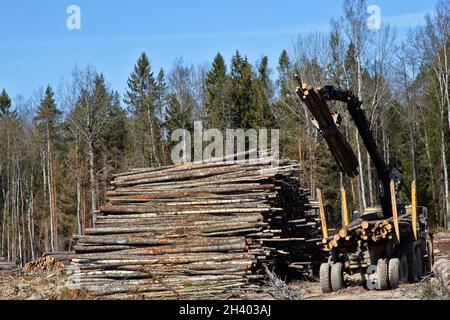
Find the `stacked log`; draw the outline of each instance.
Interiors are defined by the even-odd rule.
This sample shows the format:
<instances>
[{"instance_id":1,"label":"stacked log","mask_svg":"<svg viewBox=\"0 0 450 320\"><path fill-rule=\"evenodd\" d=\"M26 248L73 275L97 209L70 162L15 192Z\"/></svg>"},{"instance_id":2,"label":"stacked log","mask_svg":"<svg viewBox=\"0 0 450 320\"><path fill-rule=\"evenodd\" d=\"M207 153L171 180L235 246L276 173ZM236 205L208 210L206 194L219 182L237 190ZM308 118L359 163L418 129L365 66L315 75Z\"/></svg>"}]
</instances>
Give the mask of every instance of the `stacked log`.
<instances>
[{"instance_id":1,"label":"stacked log","mask_svg":"<svg viewBox=\"0 0 450 320\"><path fill-rule=\"evenodd\" d=\"M75 255L70 267L72 285L81 286L95 296L106 296L110 298L152 299L159 298L198 298L239 296L244 290L257 290L259 282L264 279L264 265L274 266L279 273L293 269L306 276L317 266L311 261L321 262L313 255L322 254L317 244L320 239L319 221L313 205L309 202L307 190L301 189L298 183L299 167L295 161L277 160L267 157L233 163L215 162L133 170L116 175L107 194L107 201L96 215L94 227L86 230L85 234L76 236ZM277 167L271 167L276 160Z\"/></svg>"},{"instance_id":2,"label":"stacked log","mask_svg":"<svg viewBox=\"0 0 450 320\"><path fill-rule=\"evenodd\" d=\"M450 260L450 234L441 232L434 235L433 240L435 256L440 257L449 258Z\"/></svg>"},{"instance_id":3,"label":"stacked log","mask_svg":"<svg viewBox=\"0 0 450 320\"><path fill-rule=\"evenodd\" d=\"M363 247L367 247L379 241L396 239L393 218L384 219L380 208L378 209L366 214L353 221L346 227L341 228L337 233L323 240L324 248L325 251L330 251L338 246L345 247L350 247L354 246ZM406 209L406 213L399 217L400 237L403 241L414 241L413 229L412 226L410 213Z\"/></svg>"},{"instance_id":4,"label":"stacked log","mask_svg":"<svg viewBox=\"0 0 450 320\"><path fill-rule=\"evenodd\" d=\"M49 257L53 258L56 262L60 262L62 265L67 266L69 265L71 260L73 257L74 252L67 251L63 251L61 252L46 252L43 256L44 258Z\"/></svg>"},{"instance_id":5,"label":"stacked log","mask_svg":"<svg viewBox=\"0 0 450 320\"><path fill-rule=\"evenodd\" d=\"M7 261L6 258L0 256L0 274L7 274L19 272L21 269L16 263Z\"/></svg>"},{"instance_id":6,"label":"stacked log","mask_svg":"<svg viewBox=\"0 0 450 320\"><path fill-rule=\"evenodd\" d=\"M23 269L24 273L37 273L41 272L54 271L60 269L64 269L65 265L61 262L54 258L48 255L43 257L42 257L30 262L26 263Z\"/></svg>"},{"instance_id":7,"label":"stacked log","mask_svg":"<svg viewBox=\"0 0 450 320\"><path fill-rule=\"evenodd\" d=\"M440 282L442 286L445 290L448 295L450 296L450 260L446 258L441 258L436 261L436 262L433 267L433 270L437 278Z\"/></svg>"}]
</instances>

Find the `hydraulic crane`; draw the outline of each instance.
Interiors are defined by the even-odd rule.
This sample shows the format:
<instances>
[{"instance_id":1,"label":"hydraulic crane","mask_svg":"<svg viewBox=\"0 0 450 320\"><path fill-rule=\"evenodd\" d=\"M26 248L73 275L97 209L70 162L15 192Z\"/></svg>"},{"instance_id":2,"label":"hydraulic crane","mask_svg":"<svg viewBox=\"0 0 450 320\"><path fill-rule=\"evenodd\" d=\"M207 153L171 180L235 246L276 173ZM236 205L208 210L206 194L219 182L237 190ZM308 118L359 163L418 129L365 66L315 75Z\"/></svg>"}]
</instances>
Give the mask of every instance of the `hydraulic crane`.
<instances>
[{"instance_id":1,"label":"hydraulic crane","mask_svg":"<svg viewBox=\"0 0 450 320\"><path fill-rule=\"evenodd\" d=\"M344 103L372 161L377 174L380 208L369 214L360 211L360 217L351 222L344 218L342 229L334 235L328 236L326 221L322 225L324 250L330 253L328 261L320 266L320 282L323 293L339 290L354 280L364 284L371 289L383 289L396 288L401 282L418 281L425 272L430 271L432 262L432 235L428 230L426 208L417 207L415 181L412 185L411 197L412 204L408 207L402 206L398 191L402 183L400 171L394 166L386 164L377 146L362 107L362 102L348 90L343 90L329 85L316 89L306 84L297 76L298 84L297 93L302 102L306 105L313 116L311 120L324 138L339 168L351 178L358 175L359 163L350 145L340 131L340 115L336 112L330 112L327 102L336 101ZM347 210L344 190L342 202ZM325 215L320 218L325 221Z\"/></svg>"}]
</instances>

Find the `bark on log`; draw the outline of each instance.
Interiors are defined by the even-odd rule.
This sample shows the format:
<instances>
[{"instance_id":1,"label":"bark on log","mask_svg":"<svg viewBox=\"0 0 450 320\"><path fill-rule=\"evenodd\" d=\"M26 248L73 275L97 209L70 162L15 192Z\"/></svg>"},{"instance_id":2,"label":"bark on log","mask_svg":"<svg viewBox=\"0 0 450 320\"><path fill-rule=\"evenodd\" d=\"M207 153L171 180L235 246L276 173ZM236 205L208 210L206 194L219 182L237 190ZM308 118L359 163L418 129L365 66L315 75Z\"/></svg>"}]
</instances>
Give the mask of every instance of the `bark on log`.
<instances>
[{"instance_id":1,"label":"bark on log","mask_svg":"<svg viewBox=\"0 0 450 320\"><path fill-rule=\"evenodd\" d=\"M441 258L436 261L433 267L433 270L436 276L446 291L449 296L450 294L450 260L446 258Z\"/></svg>"},{"instance_id":2,"label":"bark on log","mask_svg":"<svg viewBox=\"0 0 450 320\"><path fill-rule=\"evenodd\" d=\"M242 161L232 164L216 160L201 164L190 164L160 168L142 168L115 175L112 186L108 191L106 201L96 215L94 227L87 229L84 235L74 237L76 244L72 264L74 272L71 277L75 285L80 284L97 296L136 297L136 291L145 298L197 297L203 293L223 294L227 288L257 288L253 285L264 277L264 264L276 265L281 270L291 267L305 275L318 266L312 261L320 261L323 253L317 243L320 238L320 221L316 213L317 203L309 202L310 191L301 189L298 183L299 167L295 161L277 160L278 168L272 168L272 157L264 157L246 162ZM293 262L304 263L301 268Z\"/></svg>"}]
</instances>

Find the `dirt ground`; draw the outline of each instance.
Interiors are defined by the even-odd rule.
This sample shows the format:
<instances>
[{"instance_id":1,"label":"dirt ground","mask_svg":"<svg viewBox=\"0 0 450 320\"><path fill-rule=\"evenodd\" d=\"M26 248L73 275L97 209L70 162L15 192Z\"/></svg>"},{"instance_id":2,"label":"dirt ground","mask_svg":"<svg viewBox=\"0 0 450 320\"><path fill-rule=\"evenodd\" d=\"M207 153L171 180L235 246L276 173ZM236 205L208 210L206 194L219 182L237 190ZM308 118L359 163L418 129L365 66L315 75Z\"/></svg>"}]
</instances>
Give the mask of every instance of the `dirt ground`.
<instances>
[{"instance_id":1,"label":"dirt ground","mask_svg":"<svg viewBox=\"0 0 450 320\"><path fill-rule=\"evenodd\" d=\"M297 288L303 292L303 298L306 300L440 300L449 298L441 289L440 283L434 278L424 279L421 283L415 284L409 284L401 285L398 289L386 291L372 290L368 290L360 286L347 288L337 293L333 293L324 295L320 292L320 286L316 283L304 283Z\"/></svg>"},{"instance_id":2,"label":"dirt ground","mask_svg":"<svg viewBox=\"0 0 450 320\"><path fill-rule=\"evenodd\" d=\"M46 272L24 275L19 275L15 276L7 275L0 276L0 300L67 300L90 299L89 295L84 292L70 290L65 287L65 282L67 281L67 277L63 271L57 271L53 272Z\"/></svg>"},{"instance_id":3,"label":"dirt ground","mask_svg":"<svg viewBox=\"0 0 450 320\"><path fill-rule=\"evenodd\" d=\"M287 299L283 295L287 294L291 298L309 300L425 300L440 300L444 299L449 300L450 296L445 292L437 279L428 276L419 283L402 285L398 289L387 291L368 290L361 287L350 287L335 293L323 295L318 282L310 282L300 281L294 282L278 291L283 291L277 295L277 288L270 287L262 288L261 293L256 295L248 296L245 298L256 299ZM67 278L63 270L57 270L32 274L12 275L0 275L0 300L81 300L94 298L85 292L69 290L65 285ZM450 257L450 239L450 234L441 234L437 237L439 240L439 244L435 246L435 257ZM444 238L449 240L449 241L441 240Z\"/></svg>"},{"instance_id":4,"label":"dirt ground","mask_svg":"<svg viewBox=\"0 0 450 320\"><path fill-rule=\"evenodd\" d=\"M403 285L399 288L395 290L385 291L367 290L361 287L355 287L347 288L337 293L323 295L320 291L320 285L316 282L297 282L289 285L290 289L297 293L298 299L309 300L400 300L404 299L411 300L437 300L450 298L443 293L437 280L433 278L428 278L417 284L411 284ZM27 275L11 277L0 277L0 300L81 300L94 298L83 292L70 290L65 287L65 282L68 277L60 272L52 273L47 272L38 274ZM259 299L271 299L267 292L265 292L250 298ZM272 299L277 297L272 295Z\"/></svg>"}]
</instances>

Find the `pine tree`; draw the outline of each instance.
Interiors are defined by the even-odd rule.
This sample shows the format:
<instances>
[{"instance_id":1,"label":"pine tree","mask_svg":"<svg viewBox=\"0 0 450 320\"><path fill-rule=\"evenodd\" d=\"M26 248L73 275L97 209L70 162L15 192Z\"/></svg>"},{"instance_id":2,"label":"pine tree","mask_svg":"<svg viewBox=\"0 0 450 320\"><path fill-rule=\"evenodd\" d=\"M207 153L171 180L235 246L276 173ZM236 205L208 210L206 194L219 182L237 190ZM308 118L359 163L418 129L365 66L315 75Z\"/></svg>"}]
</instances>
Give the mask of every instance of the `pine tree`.
<instances>
[{"instance_id":1,"label":"pine tree","mask_svg":"<svg viewBox=\"0 0 450 320\"><path fill-rule=\"evenodd\" d=\"M232 110L230 109L229 96L229 79L227 75L227 68L224 60L221 54L219 52L214 59L211 70L206 74L205 85L205 93L206 99L205 104L206 114L204 119L206 122L208 127L223 129L229 127L232 122Z\"/></svg>"},{"instance_id":2,"label":"pine tree","mask_svg":"<svg viewBox=\"0 0 450 320\"><path fill-rule=\"evenodd\" d=\"M3 89L0 95L0 118L7 116L11 118L17 118L18 112L17 114L17 110L11 110L11 106L12 104L11 100L5 89Z\"/></svg>"},{"instance_id":3,"label":"pine tree","mask_svg":"<svg viewBox=\"0 0 450 320\"><path fill-rule=\"evenodd\" d=\"M44 97L39 106L37 112L35 119L38 123L38 127L42 130L48 130L52 135L54 132L56 123L61 115L62 113L57 107L54 98L54 93L51 87L47 86Z\"/></svg>"},{"instance_id":4,"label":"pine tree","mask_svg":"<svg viewBox=\"0 0 450 320\"><path fill-rule=\"evenodd\" d=\"M54 143L55 127L56 122L61 114L61 112L57 107L54 98L54 94L50 86L47 86L44 97L41 102L35 118L38 130L43 134L46 147L45 158L47 176L44 175L44 181L47 185L49 200L50 227L51 239L51 247L53 251L58 251L58 228L57 205L57 200L55 165L53 147Z\"/></svg>"}]
</instances>

